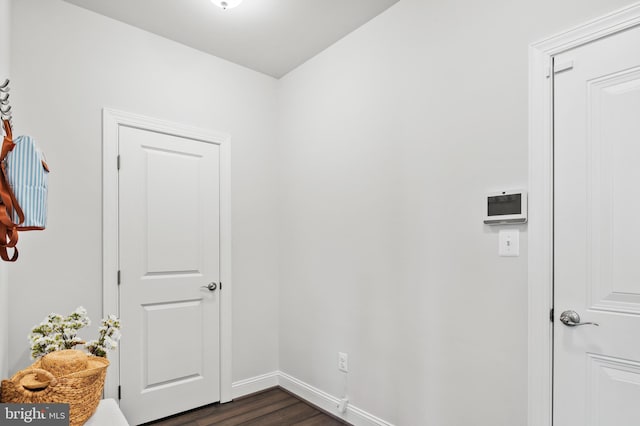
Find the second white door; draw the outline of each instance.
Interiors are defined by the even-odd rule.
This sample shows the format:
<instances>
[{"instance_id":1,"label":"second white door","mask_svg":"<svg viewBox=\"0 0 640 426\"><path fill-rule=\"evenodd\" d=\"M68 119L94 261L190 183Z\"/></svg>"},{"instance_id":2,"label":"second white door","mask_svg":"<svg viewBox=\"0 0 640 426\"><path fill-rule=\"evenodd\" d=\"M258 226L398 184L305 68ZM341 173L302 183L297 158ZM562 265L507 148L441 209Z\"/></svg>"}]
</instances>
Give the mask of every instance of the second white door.
<instances>
[{"instance_id":1,"label":"second white door","mask_svg":"<svg viewBox=\"0 0 640 426\"><path fill-rule=\"evenodd\" d=\"M143 423L218 401L220 397L219 319L220 253L220 206L219 145L138 128L120 126L118 135L120 160L119 181L119 251L120 273L119 301L123 332L120 353L121 408L131 425Z\"/></svg>"},{"instance_id":2,"label":"second white door","mask_svg":"<svg viewBox=\"0 0 640 426\"><path fill-rule=\"evenodd\" d=\"M640 29L637 27L555 56L556 69L562 69L554 77L555 138L554 143L554 313L554 426L636 426L640 423L640 273Z\"/></svg>"}]
</instances>

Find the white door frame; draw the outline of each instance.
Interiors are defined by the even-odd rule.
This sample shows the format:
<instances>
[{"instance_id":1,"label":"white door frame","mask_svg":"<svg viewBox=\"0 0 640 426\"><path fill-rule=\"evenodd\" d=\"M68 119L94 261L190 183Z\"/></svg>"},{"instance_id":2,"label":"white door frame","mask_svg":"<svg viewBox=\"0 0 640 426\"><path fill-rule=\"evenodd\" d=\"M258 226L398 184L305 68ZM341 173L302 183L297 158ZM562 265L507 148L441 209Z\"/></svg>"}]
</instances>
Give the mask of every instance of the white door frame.
<instances>
[{"instance_id":1,"label":"white door frame","mask_svg":"<svg viewBox=\"0 0 640 426\"><path fill-rule=\"evenodd\" d=\"M630 28L640 24L640 2L601 17L568 31L531 45L529 49L529 243L528 272L528 426L552 426L552 413L553 324L548 320L553 301L553 82L551 69L553 56L571 49Z\"/></svg>"},{"instance_id":2,"label":"white door frame","mask_svg":"<svg viewBox=\"0 0 640 426\"><path fill-rule=\"evenodd\" d=\"M113 313L119 313L117 276L118 264L118 215L119 211L118 196L118 132L120 125L218 144L220 148L220 280L224 287L220 293L220 402L232 401L232 343L231 312L232 308L231 297L231 228L230 177L230 138L228 134L195 128L176 123L106 108L103 111L103 222L103 316ZM119 372L119 350L109 358L111 363L105 384L105 398L118 398ZM126 324L123 324L123 333L126 333Z\"/></svg>"}]
</instances>

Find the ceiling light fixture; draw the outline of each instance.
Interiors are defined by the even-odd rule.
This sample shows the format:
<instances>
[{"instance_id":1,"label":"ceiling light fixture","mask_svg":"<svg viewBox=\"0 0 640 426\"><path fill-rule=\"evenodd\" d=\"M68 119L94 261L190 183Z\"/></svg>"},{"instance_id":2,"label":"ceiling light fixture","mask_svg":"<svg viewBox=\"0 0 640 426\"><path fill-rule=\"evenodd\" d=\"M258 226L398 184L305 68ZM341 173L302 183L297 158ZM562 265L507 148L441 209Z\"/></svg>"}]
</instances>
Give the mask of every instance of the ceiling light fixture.
<instances>
[{"instance_id":1,"label":"ceiling light fixture","mask_svg":"<svg viewBox=\"0 0 640 426\"><path fill-rule=\"evenodd\" d=\"M224 10L233 8L239 5L242 1L243 0L211 0L213 4L214 4Z\"/></svg>"}]
</instances>

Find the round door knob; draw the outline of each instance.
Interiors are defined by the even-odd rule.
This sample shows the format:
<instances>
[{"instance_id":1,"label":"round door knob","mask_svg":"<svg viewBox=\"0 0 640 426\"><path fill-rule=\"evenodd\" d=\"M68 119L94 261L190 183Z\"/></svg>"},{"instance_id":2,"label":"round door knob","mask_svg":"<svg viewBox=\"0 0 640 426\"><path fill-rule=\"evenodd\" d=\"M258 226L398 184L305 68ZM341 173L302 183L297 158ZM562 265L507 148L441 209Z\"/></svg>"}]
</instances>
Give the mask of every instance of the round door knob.
<instances>
[{"instance_id":1,"label":"round door knob","mask_svg":"<svg viewBox=\"0 0 640 426\"><path fill-rule=\"evenodd\" d=\"M217 283L213 282L212 282L205 286L200 287L203 288L205 288L212 292L216 290L217 288Z\"/></svg>"}]
</instances>

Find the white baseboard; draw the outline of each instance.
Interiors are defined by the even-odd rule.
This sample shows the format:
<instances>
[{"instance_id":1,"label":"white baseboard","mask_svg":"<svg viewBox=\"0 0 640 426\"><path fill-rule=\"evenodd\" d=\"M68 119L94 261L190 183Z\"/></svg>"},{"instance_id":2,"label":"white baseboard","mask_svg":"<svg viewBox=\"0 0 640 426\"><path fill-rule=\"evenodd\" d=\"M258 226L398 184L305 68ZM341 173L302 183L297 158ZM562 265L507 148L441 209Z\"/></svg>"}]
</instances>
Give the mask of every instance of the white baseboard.
<instances>
[{"instance_id":1,"label":"white baseboard","mask_svg":"<svg viewBox=\"0 0 640 426\"><path fill-rule=\"evenodd\" d=\"M279 383L278 377L280 372L276 371L273 372L250 378L235 382L232 383L232 398L237 398L254 393L277 386Z\"/></svg>"},{"instance_id":2,"label":"white baseboard","mask_svg":"<svg viewBox=\"0 0 640 426\"><path fill-rule=\"evenodd\" d=\"M340 399L280 371L270 373L236 382L232 383L232 393L234 398L236 398L270 388L276 386L280 386L300 398L320 408L325 411L350 423L356 426L393 426L392 424L381 419L357 407L350 404L347 406L347 410L343 415L336 410Z\"/></svg>"}]
</instances>

